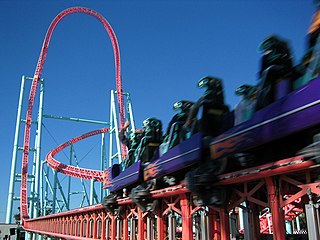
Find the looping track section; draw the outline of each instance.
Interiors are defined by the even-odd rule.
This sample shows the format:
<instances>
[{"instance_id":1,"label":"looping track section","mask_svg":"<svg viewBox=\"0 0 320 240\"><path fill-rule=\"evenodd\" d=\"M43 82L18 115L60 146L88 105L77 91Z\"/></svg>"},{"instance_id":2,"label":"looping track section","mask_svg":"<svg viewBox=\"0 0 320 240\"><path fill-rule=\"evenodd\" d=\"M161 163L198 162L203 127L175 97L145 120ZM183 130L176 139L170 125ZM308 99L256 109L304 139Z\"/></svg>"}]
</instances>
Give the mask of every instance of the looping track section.
<instances>
[{"instance_id":1,"label":"looping track section","mask_svg":"<svg viewBox=\"0 0 320 240\"><path fill-rule=\"evenodd\" d=\"M120 120L120 127L122 127L124 123L124 109L122 84L120 62L120 52L118 42L115 34L111 26L105 18L95 11L87 8L81 7L73 7L63 11L57 15L50 25L47 31L42 47L34 75L29 97L26 118L26 122L24 136L24 143L22 161L22 168L21 172L22 174L20 194L21 198L20 203L21 215L21 219L28 219L29 217L28 213L27 190L28 161L29 150L30 144L30 134L32 118L32 112L33 108L38 85L41 78L42 72L46 58L51 37L55 28L60 21L65 17L71 14L76 13L82 13L90 15L98 19L102 23L110 38L113 47L115 63L116 79L116 87L118 96L118 100Z\"/></svg>"},{"instance_id":2,"label":"looping track section","mask_svg":"<svg viewBox=\"0 0 320 240\"><path fill-rule=\"evenodd\" d=\"M100 182L104 181L103 180L103 172L99 170L93 170L84 168L76 167L69 165L64 164L58 161L54 158L57 153L69 146L77 142L98 134L106 133L110 129L106 128L101 129L89 132L78 137L72 139L60 145L56 148L50 151L47 155L46 160L49 166L55 170L56 170L64 174L69 176L74 177L85 179L87 180L94 179Z\"/></svg>"}]
</instances>

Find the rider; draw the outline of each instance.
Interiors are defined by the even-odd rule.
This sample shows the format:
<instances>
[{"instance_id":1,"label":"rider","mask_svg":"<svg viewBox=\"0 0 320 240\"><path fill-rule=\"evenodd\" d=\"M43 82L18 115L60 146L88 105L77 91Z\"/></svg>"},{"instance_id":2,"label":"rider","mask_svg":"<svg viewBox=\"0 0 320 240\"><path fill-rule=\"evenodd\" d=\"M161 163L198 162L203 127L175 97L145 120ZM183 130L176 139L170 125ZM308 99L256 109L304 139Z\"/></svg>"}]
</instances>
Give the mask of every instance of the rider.
<instances>
[{"instance_id":1,"label":"rider","mask_svg":"<svg viewBox=\"0 0 320 240\"><path fill-rule=\"evenodd\" d=\"M278 81L282 79L288 79L292 80L293 68L292 58L293 58L287 42L283 40L279 37L275 35L272 35L268 37L260 44L259 49L263 55L261 63L261 68L259 72L260 82L258 88L258 94L257 98L256 111L268 105L274 101L276 92L275 86ZM292 84L288 84L288 91L291 91Z\"/></svg>"},{"instance_id":2,"label":"rider","mask_svg":"<svg viewBox=\"0 0 320 240\"><path fill-rule=\"evenodd\" d=\"M269 68L271 66L277 66L281 67L281 73L278 73L284 75L290 72L291 72L293 64L292 61L292 55L287 42L279 37L275 35L271 35L266 38L259 46L259 50L263 55L261 63L261 68L259 74L260 78L261 78L265 70Z\"/></svg>"},{"instance_id":3,"label":"rider","mask_svg":"<svg viewBox=\"0 0 320 240\"><path fill-rule=\"evenodd\" d=\"M128 150L128 154L124 160L123 161L123 167L126 168L130 166L134 163L134 153L137 148L138 147L140 142L144 135L144 131L142 129L138 129L130 135L130 140L126 135L126 131L130 124L129 120L128 122L127 120L124 125L119 134L119 138L122 144L126 145L126 146Z\"/></svg>"},{"instance_id":4,"label":"rider","mask_svg":"<svg viewBox=\"0 0 320 240\"><path fill-rule=\"evenodd\" d=\"M223 132L228 125L227 116L229 109L224 103L224 97L223 93L222 80L215 77L207 76L200 79L198 83L198 88L206 88L204 95L198 99L198 100L192 107L189 112L188 117L183 127L185 129L189 129L195 125L198 112L201 106L203 107L202 116L200 122L199 129L203 134L205 136L215 136Z\"/></svg>"},{"instance_id":5,"label":"rider","mask_svg":"<svg viewBox=\"0 0 320 240\"><path fill-rule=\"evenodd\" d=\"M185 100L181 100L176 102L173 106L173 110L180 111L174 115L168 125L167 130L164 136L164 139L163 144L165 144L167 149L165 149L165 151L173 147L179 143L181 139L181 135L180 137L182 125L186 122L188 115L189 112L191 108L194 103L190 101Z\"/></svg>"},{"instance_id":6,"label":"rider","mask_svg":"<svg viewBox=\"0 0 320 240\"><path fill-rule=\"evenodd\" d=\"M257 87L245 84L236 89L235 94L241 97L240 101L236 106L234 110L234 114L235 118L234 120L236 126L237 125L241 123L250 119L254 113L256 101L256 88Z\"/></svg>"},{"instance_id":7,"label":"rider","mask_svg":"<svg viewBox=\"0 0 320 240\"><path fill-rule=\"evenodd\" d=\"M147 162L150 161L154 154L156 149L158 148L162 141L162 125L161 121L155 118L148 118L143 121L143 131L144 133L142 138L140 142L135 151L134 155L135 161L142 160L143 162Z\"/></svg>"}]
</instances>

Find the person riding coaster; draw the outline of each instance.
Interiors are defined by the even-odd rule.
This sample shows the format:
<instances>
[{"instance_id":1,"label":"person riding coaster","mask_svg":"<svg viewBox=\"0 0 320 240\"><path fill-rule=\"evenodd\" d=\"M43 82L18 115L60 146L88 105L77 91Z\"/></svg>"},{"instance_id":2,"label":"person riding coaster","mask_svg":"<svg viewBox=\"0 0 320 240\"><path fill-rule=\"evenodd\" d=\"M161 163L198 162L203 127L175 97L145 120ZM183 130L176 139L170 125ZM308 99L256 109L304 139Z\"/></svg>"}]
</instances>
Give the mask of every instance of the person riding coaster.
<instances>
[{"instance_id":1,"label":"person riding coaster","mask_svg":"<svg viewBox=\"0 0 320 240\"><path fill-rule=\"evenodd\" d=\"M123 170L127 168L132 165L135 161L135 151L138 147L144 135L144 130L142 129L137 129L133 132L130 134L130 138L127 138L126 135L127 128L129 127L130 123L128 120L124 125L119 134L119 138L122 144L126 145L128 152L126 156L123 160L121 165Z\"/></svg>"},{"instance_id":2,"label":"person riding coaster","mask_svg":"<svg viewBox=\"0 0 320 240\"><path fill-rule=\"evenodd\" d=\"M184 140L184 136L182 134L182 127L186 120L187 120L188 114L194 102L189 101L185 100L181 100L176 102L173 104L173 110L178 111L172 118L168 125L164 138L163 142L160 146L160 156L167 152L167 151L183 141Z\"/></svg>"},{"instance_id":3,"label":"person riding coaster","mask_svg":"<svg viewBox=\"0 0 320 240\"><path fill-rule=\"evenodd\" d=\"M277 86L282 80L282 85L287 87L285 94L286 95L292 90L293 86L292 79L293 81L293 57L290 50L287 42L279 37L275 35L271 35L264 40L260 45L259 50L263 55L261 62L261 68L259 73L260 81L258 87L257 96L256 111L257 111L267 106L276 100L277 90Z\"/></svg>"},{"instance_id":4,"label":"person riding coaster","mask_svg":"<svg viewBox=\"0 0 320 240\"><path fill-rule=\"evenodd\" d=\"M135 152L135 162L141 159L141 164L144 166L148 164L154 158L159 155L159 150L158 152L159 147L162 142L163 138L162 133L162 125L161 121L155 118L149 118L143 121L144 136ZM151 181L143 182L143 183L132 189L129 195L130 199L137 204L142 211L153 211L158 201L149 199L150 195L150 190L154 189L155 185L155 180Z\"/></svg>"},{"instance_id":5,"label":"person riding coaster","mask_svg":"<svg viewBox=\"0 0 320 240\"><path fill-rule=\"evenodd\" d=\"M196 168L188 172L186 176L186 184L189 190L195 194L196 200L196 204L201 205L205 204L210 205L217 205L224 204L226 200L226 189L222 188L212 187L211 184L218 174L217 169L221 168L217 166L221 163L218 161L213 161L210 157L209 141L215 136L219 135L232 125L229 114L229 107L224 104L224 97L223 93L222 80L215 77L207 76L199 80L198 85L199 88L204 88L205 92L192 107L190 111L186 122L183 126L186 132L191 131L195 132L200 130L203 134L203 148L201 160ZM198 121L196 117L201 106L202 108L202 117Z\"/></svg>"},{"instance_id":6,"label":"person riding coaster","mask_svg":"<svg viewBox=\"0 0 320 240\"><path fill-rule=\"evenodd\" d=\"M203 134L203 136L216 136L224 131L228 127L229 123L225 121L229 112L229 107L224 104L224 97L222 84L222 80L215 77L207 76L200 79L198 83L198 88L205 88L205 92L203 96L199 98L197 102L193 105L189 112L187 119L183 127L186 132L190 132L194 133L200 130ZM201 106L203 108L202 113L201 119L197 120L197 115Z\"/></svg>"},{"instance_id":7,"label":"person riding coaster","mask_svg":"<svg viewBox=\"0 0 320 240\"><path fill-rule=\"evenodd\" d=\"M142 165L148 164L153 157L157 153L156 151L162 141L162 125L161 121L155 118L148 118L143 121L143 132L138 132L143 135L139 135L141 138L138 145L137 143L133 154L129 152L128 154L131 154L128 161L129 161L130 165L124 165L128 167L132 164L137 162L140 160ZM123 189L116 192L112 192L104 198L103 203L106 209L115 214L119 212L120 208L117 203L117 199L122 195ZM143 189L138 195L138 201L142 196L146 198L149 194L149 189L153 186L150 182L149 184L143 184ZM130 198L134 197L135 195L132 196L132 192L135 192L133 188L130 195L129 193ZM134 144L131 144L132 149L133 148ZM127 168L123 168L122 171L123 171ZM139 207L139 202L137 204ZM135 199L132 200L135 202ZM143 209L143 206L140 208Z\"/></svg>"}]
</instances>

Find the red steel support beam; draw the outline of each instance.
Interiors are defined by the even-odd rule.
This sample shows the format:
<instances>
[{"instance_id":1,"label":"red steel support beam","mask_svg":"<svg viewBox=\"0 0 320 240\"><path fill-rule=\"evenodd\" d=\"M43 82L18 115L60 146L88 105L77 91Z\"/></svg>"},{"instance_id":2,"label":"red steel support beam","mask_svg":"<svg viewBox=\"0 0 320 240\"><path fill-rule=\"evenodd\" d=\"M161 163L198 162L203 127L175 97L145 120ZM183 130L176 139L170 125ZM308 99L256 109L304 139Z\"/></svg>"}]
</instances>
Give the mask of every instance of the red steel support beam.
<instances>
[{"instance_id":1,"label":"red steel support beam","mask_svg":"<svg viewBox=\"0 0 320 240\"><path fill-rule=\"evenodd\" d=\"M128 234L129 236L128 227L128 221L127 214L128 216L127 210L123 216L123 222L122 220L123 224L123 229L122 233L123 233L122 239L124 240L128 240Z\"/></svg>"},{"instance_id":2,"label":"red steel support beam","mask_svg":"<svg viewBox=\"0 0 320 240\"><path fill-rule=\"evenodd\" d=\"M110 216L110 221L111 219L110 226L110 239L116 239L116 225L117 227L116 222L116 216Z\"/></svg>"},{"instance_id":3,"label":"red steel support beam","mask_svg":"<svg viewBox=\"0 0 320 240\"><path fill-rule=\"evenodd\" d=\"M145 227L144 222L143 213L139 207L138 210L138 227L137 240L144 240L144 234L145 230L144 225Z\"/></svg>"},{"instance_id":4,"label":"red steel support beam","mask_svg":"<svg viewBox=\"0 0 320 240\"><path fill-rule=\"evenodd\" d=\"M80 217L80 237L83 237L84 229L84 220L82 215L80 215L79 219ZM64 222L62 225L63 229L64 227Z\"/></svg>"},{"instance_id":5,"label":"red steel support beam","mask_svg":"<svg viewBox=\"0 0 320 240\"><path fill-rule=\"evenodd\" d=\"M157 227L157 240L161 240L165 239L166 233L165 215L163 215L163 209L164 211L163 205L163 201L162 199L158 199L158 204L159 208L157 214L157 223L156 221Z\"/></svg>"},{"instance_id":6,"label":"red steel support beam","mask_svg":"<svg viewBox=\"0 0 320 240\"><path fill-rule=\"evenodd\" d=\"M273 239L276 240L281 240L285 239L285 235L284 218L283 210L280 205L280 202L281 196L277 189L275 185L274 179L270 177L269 177L264 180L266 180L268 195L269 201L269 205L272 215L273 235Z\"/></svg>"},{"instance_id":7,"label":"red steel support beam","mask_svg":"<svg viewBox=\"0 0 320 240\"><path fill-rule=\"evenodd\" d=\"M92 232L93 238L97 239L98 238L98 234L97 229L98 231L97 226L97 214L95 213L94 212L92 218L93 216L93 234Z\"/></svg>"},{"instance_id":8,"label":"red steel support beam","mask_svg":"<svg viewBox=\"0 0 320 240\"><path fill-rule=\"evenodd\" d=\"M180 194L180 202L182 217L182 239L185 240L193 240L192 223L191 208L189 203L189 199L187 195L188 194Z\"/></svg>"},{"instance_id":9,"label":"red steel support beam","mask_svg":"<svg viewBox=\"0 0 320 240\"><path fill-rule=\"evenodd\" d=\"M226 174L221 175L217 178L220 180L214 184L217 185L225 185L236 184L244 182L247 182L273 176L282 174L286 174L299 171L313 167L315 167L315 163L311 160L305 161L301 155L296 157L281 160L271 163L269 163L255 167L250 168Z\"/></svg>"},{"instance_id":10,"label":"red steel support beam","mask_svg":"<svg viewBox=\"0 0 320 240\"><path fill-rule=\"evenodd\" d=\"M161 240L165 239L166 233L166 228L164 216L161 215L163 214L158 214L157 217L157 240Z\"/></svg>"},{"instance_id":11,"label":"red steel support beam","mask_svg":"<svg viewBox=\"0 0 320 240\"><path fill-rule=\"evenodd\" d=\"M229 215L226 209L222 208L220 209L219 210L220 222L220 226L221 240L229 240L230 236L229 219Z\"/></svg>"},{"instance_id":12,"label":"red steel support beam","mask_svg":"<svg viewBox=\"0 0 320 240\"><path fill-rule=\"evenodd\" d=\"M217 211L211 208L209 208L209 230L210 228L209 235L209 239L212 240L219 240L220 238L219 224L219 220L217 215L218 215Z\"/></svg>"},{"instance_id":13,"label":"red steel support beam","mask_svg":"<svg viewBox=\"0 0 320 240\"><path fill-rule=\"evenodd\" d=\"M106 239L106 215L103 211L101 214L102 225L101 228L101 239Z\"/></svg>"}]
</instances>

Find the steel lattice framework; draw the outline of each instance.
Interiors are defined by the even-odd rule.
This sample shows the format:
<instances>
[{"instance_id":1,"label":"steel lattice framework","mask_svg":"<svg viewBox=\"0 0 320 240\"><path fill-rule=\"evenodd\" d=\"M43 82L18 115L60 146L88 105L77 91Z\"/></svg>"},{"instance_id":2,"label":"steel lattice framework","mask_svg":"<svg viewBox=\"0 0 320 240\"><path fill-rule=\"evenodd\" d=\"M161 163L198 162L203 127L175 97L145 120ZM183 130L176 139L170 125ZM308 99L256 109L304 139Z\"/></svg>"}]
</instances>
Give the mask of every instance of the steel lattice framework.
<instances>
[{"instance_id":1,"label":"steel lattice framework","mask_svg":"<svg viewBox=\"0 0 320 240\"><path fill-rule=\"evenodd\" d=\"M32 119L32 113L36 94L39 83L41 78L42 72L46 58L51 37L55 28L60 21L65 17L71 14L76 13L84 13L92 16L98 19L103 25L110 37L112 44L114 53L116 76L116 86L118 98L119 111L120 119L120 127L122 127L124 123L124 111L122 83L121 77L120 58L120 52L119 47L116 36L111 26L106 19L97 12L87 8L81 7L73 7L63 11L57 15L50 25L48 29L43 43L38 61L34 75L29 97L26 118L26 122L24 134L24 143L23 148L22 167L21 171L22 175L20 194L21 198L20 205L21 213L21 217L23 220L29 218L28 209L27 185L28 171L28 161L30 141L30 134ZM123 152L125 151L125 148L122 148Z\"/></svg>"}]
</instances>

